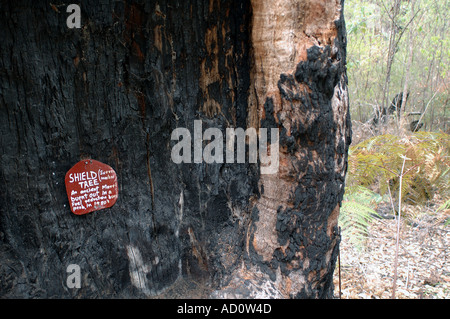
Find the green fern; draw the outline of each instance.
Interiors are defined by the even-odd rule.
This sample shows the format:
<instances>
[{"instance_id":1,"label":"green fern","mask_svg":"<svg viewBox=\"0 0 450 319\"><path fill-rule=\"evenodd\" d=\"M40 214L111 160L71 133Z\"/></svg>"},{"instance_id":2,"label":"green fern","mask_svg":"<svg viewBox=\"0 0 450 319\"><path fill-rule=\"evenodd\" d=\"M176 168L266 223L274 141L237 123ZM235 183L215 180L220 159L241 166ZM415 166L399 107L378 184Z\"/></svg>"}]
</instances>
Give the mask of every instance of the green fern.
<instances>
[{"instance_id":1,"label":"green fern","mask_svg":"<svg viewBox=\"0 0 450 319\"><path fill-rule=\"evenodd\" d=\"M450 209L450 199L449 199L441 205L437 210L438 211L445 211ZM446 226L450 224L450 218L449 216L444 224Z\"/></svg>"},{"instance_id":2,"label":"green fern","mask_svg":"<svg viewBox=\"0 0 450 319\"><path fill-rule=\"evenodd\" d=\"M357 247L362 248L367 237L368 227L373 219L378 215L375 208L382 201L398 200L400 191L402 201L412 204L421 204L431 198L436 190L445 198L449 197L450 153L450 142L449 135L444 133L424 132L417 132L408 137L401 138L390 134L376 136L351 147L349 151L346 189L340 213L339 221L344 235L353 244ZM402 189L399 190L399 175L402 176ZM402 163L406 155L405 167L402 175Z\"/></svg>"},{"instance_id":3,"label":"green fern","mask_svg":"<svg viewBox=\"0 0 450 319\"><path fill-rule=\"evenodd\" d=\"M450 209L450 199L449 199L441 205L437 210L438 211Z\"/></svg>"},{"instance_id":4,"label":"green fern","mask_svg":"<svg viewBox=\"0 0 450 319\"><path fill-rule=\"evenodd\" d=\"M382 199L380 195L362 186L348 187L345 193L340 212L339 221L344 236L350 243L359 248L363 248L365 242L368 234L368 228L373 219L379 215L374 208Z\"/></svg>"},{"instance_id":5,"label":"green fern","mask_svg":"<svg viewBox=\"0 0 450 319\"><path fill-rule=\"evenodd\" d=\"M349 157L349 168L347 180L347 185L354 186L359 185L370 188L385 196L391 190L394 197L398 197L399 187L398 178L401 174L404 155L407 158L403 176L401 196L405 201L420 204L431 198L437 188L443 196L447 196L449 192L448 182L450 173L450 142L449 135L444 133L418 132L409 137L401 138L390 134L376 136L350 148Z\"/></svg>"}]
</instances>

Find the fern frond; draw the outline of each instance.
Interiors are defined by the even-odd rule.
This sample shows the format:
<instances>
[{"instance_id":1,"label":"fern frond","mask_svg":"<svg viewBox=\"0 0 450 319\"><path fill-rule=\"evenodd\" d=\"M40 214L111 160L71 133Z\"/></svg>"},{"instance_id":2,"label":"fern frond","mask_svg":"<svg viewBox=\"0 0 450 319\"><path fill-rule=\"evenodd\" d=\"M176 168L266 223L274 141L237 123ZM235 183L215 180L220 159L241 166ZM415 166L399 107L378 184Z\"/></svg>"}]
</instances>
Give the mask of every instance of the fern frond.
<instances>
[{"instance_id":1,"label":"fern frond","mask_svg":"<svg viewBox=\"0 0 450 319\"><path fill-rule=\"evenodd\" d=\"M371 207L373 207L382 200L380 195L362 186L353 186L346 189L340 212L339 220L344 236L346 236L349 242L353 244L358 248L362 248L368 234L368 227L373 219L377 216L379 216L377 212Z\"/></svg>"},{"instance_id":2,"label":"fern frond","mask_svg":"<svg viewBox=\"0 0 450 319\"><path fill-rule=\"evenodd\" d=\"M450 141L448 134L421 131L404 138L389 134L376 136L350 148L348 167L347 185L352 186L360 185L365 187L369 187L384 195L388 193L388 185L394 197L398 197L398 179L402 172L403 159L406 155L407 160L404 167L401 197L407 201L418 203L424 202L432 197L433 193L437 188L445 196L449 193Z\"/></svg>"},{"instance_id":3,"label":"fern frond","mask_svg":"<svg viewBox=\"0 0 450 319\"><path fill-rule=\"evenodd\" d=\"M343 201L341 209L339 223L340 223L343 234L348 238L349 242L360 248L364 242L367 237L368 233L368 227L375 216L379 215L375 210L371 208L361 204L355 201Z\"/></svg>"}]
</instances>

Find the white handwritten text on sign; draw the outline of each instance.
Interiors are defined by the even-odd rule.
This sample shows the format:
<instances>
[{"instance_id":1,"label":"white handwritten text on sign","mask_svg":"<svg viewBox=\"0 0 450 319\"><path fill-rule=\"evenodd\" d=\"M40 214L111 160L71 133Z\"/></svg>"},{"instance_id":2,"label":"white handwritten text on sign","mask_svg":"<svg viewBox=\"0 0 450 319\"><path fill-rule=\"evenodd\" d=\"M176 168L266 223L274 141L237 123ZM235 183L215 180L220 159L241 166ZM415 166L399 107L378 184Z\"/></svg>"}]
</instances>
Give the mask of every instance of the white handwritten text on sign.
<instances>
[{"instance_id":1,"label":"white handwritten text on sign","mask_svg":"<svg viewBox=\"0 0 450 319\"><path fill-rule=\"evenodd\" d=\"M115 171L109 166L98 161L90 159L86 159L79 162L72 167L66 174L65 180L66 188L71 210L75 214L80 215L113 206L117 200L118 196L118 190L117 177Z\"/></svg>"}]
</instances>

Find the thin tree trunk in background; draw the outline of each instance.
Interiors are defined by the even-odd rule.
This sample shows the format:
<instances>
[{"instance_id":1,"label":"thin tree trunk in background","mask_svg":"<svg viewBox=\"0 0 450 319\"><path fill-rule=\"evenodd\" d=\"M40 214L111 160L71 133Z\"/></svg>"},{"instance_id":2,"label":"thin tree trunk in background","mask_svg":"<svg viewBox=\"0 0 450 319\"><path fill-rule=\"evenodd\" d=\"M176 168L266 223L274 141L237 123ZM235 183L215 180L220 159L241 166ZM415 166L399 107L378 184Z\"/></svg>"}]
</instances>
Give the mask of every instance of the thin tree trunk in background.
<instances>
[{"instance_id":1,"label":"thin tree trunk in background","mask_svg":"<svg viewBox=\"0 0 450 319\"><path fill-rule=\"evenodd\" d=\"M408 89L408 85L410 73L410 71L413 59L414 38L413 36L414 28L411 26L409 30L409 51L408 56L407 63L405 67L406 71L403 90L401 106L400 110L402 110L406 115L406 105ZM415 0L410 1L411 7L411 19L413 19L415 15Z\"/></svg>"},{"instance_id":2,"label":"thin tree trunk in background","mask_svg":"<svg viewBox=\"0 0 450 319\"><path fill-rule=\"evenodd\" d=\"M391 25L389 43L387 61L386 76L383 87L383 98L380 112L385 108L389 107L388 102L389 104L389 90L391 71L395 53L397 48L396 45L397 41L396 36L398 32L398 28L396 23L396 19L399 11L401 0L395 0L393 4L392 11L392 15L388 12L387 12L390 17L391 21ZM387 10L385 6L386 12Z\"/></svg>"},{"instance_id":3,"label":"thin tree trunk in background","mask_svg":"<svg viewBox=\"0 0 450 319\"><path fill-rule=\"evenodd\" d=\"M68 29L66 3L19 0L13 3L1 1L0 68L0 296L24 298L187 297L224 297L333 298L333 277L340 238L337 223L347 167L347 153L351 140L346 71L346 37L342 1L329 0L225 1L133 1L103 2L81 1L81 29ZM279 141L269 140L268 149L279 147L279 170L273 175L261 175L261 163L174 163L171 158L172 146L171 133L178 127L193 133L195 120L201 121L203 130L219 127L224 137L226 128L278 128ZM64 175L79 160L88 157L108 164L117 172L119 197L114 207L80 216L71 213L64 183ZM72 264L79 265L81 288L67 286L68 266Z\"/></svg>"}]
</instances>

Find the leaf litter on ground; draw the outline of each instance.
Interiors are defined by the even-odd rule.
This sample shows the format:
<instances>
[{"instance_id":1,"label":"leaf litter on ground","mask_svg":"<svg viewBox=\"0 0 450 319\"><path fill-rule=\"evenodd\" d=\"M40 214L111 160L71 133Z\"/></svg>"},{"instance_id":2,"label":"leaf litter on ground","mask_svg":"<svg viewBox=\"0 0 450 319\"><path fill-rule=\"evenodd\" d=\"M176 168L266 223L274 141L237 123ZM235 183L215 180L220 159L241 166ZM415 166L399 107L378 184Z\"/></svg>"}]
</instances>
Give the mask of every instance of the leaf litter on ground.
<instances>
[{"instance_id":1,"label":"leaf litter on ground","mask_svg":"<svg viewBox=\"0 0 450 319\"><path fill-rule=\"evenodd\" d=\"M450 257L448 248L450 243L450 226L448 222L450 215L450 209L438 209L448 199L442 199L436 194L431 204L421 206L405 205L402 213L398 262L398 276L396 286L396 299L450 299ZM350 243L343 231L340 245L341 287L341 299L386 299L392 297L396 234L396 219L375 219L369 226L367 238L363 246L358 247ZM339 265L336 265L336 270L334 274L335 296L339 298Z\"/></svg>"}]
</instances>

